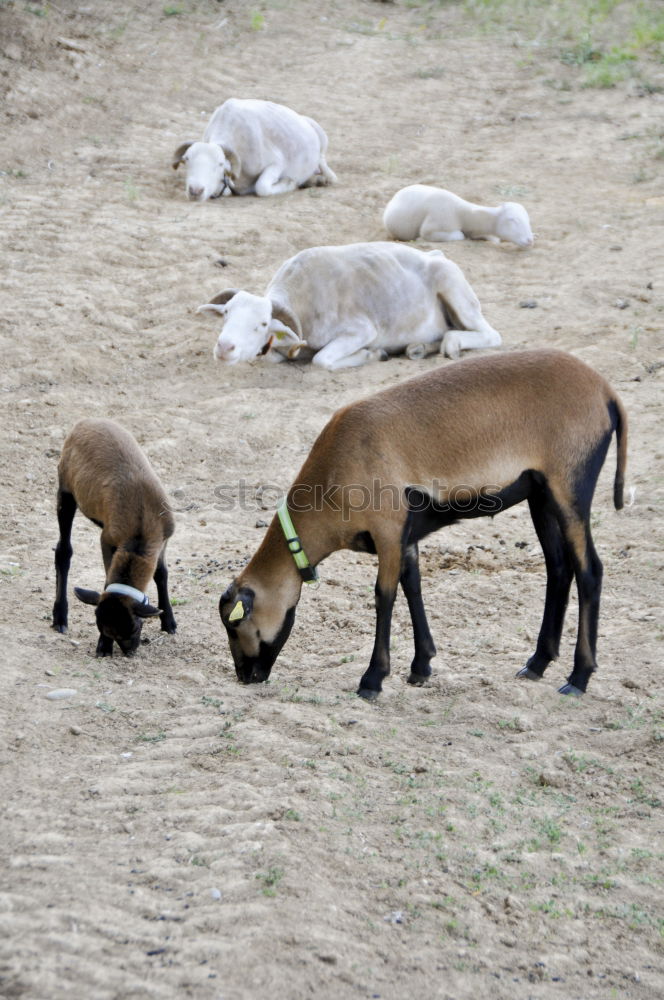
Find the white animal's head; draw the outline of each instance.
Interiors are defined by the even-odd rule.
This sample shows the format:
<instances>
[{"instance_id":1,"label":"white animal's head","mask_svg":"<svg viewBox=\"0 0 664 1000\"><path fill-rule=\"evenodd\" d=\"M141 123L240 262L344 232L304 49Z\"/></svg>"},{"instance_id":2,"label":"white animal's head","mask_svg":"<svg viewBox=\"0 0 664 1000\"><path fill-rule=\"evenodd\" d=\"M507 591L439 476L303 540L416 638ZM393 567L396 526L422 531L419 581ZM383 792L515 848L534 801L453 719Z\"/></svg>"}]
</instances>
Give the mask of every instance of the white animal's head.
<instances>
[{"instance_id":1,"label":"white animal's head","mask_svg":"<svg viewBox=\"0 0 664 1000\"><path fill-rule=\"evenodd\" d=\"M533 245L534 239L527 211L520 203L506 202L501 205L496 224L496 233L500 239L511 242L523 249Z\"/></svg>"},{"instance_id":2,"label":"white animal's head","mask_svg":"<svg viewBox=\"0 0 664 1000\"><path fill-rule=\"evenodd\" d=\"M172 165L175 170L182 162L186 167L186 193L190 200L203 201L231 192L235 180L239 171L239 162L234 154L225 152L221 146L215 143L199 142L182 144L174 153Z\"/></svg>"},{"instance_id":3,"label":"white animal's head","mask_svg":"<svg viewBox=\"0 0 664 1000\"><path fill-rule=\"evenodd\" d=\"M224 321L213 354L214 358L228 364L234 364L252 359L267 352L270 348L283 349L288 358L295 358L306 342L302 339L300 323L296 316L282 306L278 306L270 298L232 289L228 289L218 295L209 303L200 306L197 312L213 312L222 316Z\"/></svg>"}]
</instances>

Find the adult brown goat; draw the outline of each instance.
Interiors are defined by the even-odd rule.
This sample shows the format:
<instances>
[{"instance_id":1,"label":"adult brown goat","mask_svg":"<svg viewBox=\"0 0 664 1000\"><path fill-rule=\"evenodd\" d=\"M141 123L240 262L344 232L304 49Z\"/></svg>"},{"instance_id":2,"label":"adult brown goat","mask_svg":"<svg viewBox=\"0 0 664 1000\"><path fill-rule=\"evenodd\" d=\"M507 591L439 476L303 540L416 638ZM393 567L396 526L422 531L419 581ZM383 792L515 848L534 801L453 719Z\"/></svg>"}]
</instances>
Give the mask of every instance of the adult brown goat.
<instances>
[{"instance_id":1,"label":"adult brown goat","mask_svg":"<svg viewBox=\"0 0 664 1000\"><path fill-rule=\"evenodd\" d=\"M287 496L287 515L274 518L257 553L220 599L219 611L229 639L238 679L245 683L265 681L291 630L303 579L311 578L314 567L332 552L344 548L378 554L376 638L370 664L360 681L358 695L375 699L390 668L389 642L392 610L399 582L405 593L413 625L415 651L408 682L421 685L431 673L430 661L436 652L422 601L417 543L430 532L463 518L492 515L527 499L546 563L547 583L544 613L536 650L517 675L539 680L558 651L572 577L576 577L579 599L578 633L573 669L560 693L582 695L594 670L602 567L592 541L589 520L593 493L614 432L617 438L617 467L614 486L614 507L622 508L626 456L626 416L622 404L604 378L575 357L559 351L539 350L465 360L407 381L339 410L323 429Z\"/></svg>"},{"instance_id":2,"label":"adult brown goat","mask_svg":"<svg viewBox=\"0 0 664 1000\"><path fill-rule=\"evenodd\" d=\"M175 633L176 625L168 593L165 547L175 528L162 485L133 436L114 421L103 419L83 419L76 424L64 443L58 467L59 481L57 507L60 536L55 552L56 598L53 609L53 628L66 633L68 622L67 581L72 552L71 529L77 507L101 529L101 546L106 575L104 593L75 587L75 594L84 603L94 605L99 635L96 656L112 655L114 640L125 655L133 653L139 644L143 620L160 614L162 632ZM153 607L144 591L152 577L157 585L159 607Z\"/></svg>"}]
</instances>

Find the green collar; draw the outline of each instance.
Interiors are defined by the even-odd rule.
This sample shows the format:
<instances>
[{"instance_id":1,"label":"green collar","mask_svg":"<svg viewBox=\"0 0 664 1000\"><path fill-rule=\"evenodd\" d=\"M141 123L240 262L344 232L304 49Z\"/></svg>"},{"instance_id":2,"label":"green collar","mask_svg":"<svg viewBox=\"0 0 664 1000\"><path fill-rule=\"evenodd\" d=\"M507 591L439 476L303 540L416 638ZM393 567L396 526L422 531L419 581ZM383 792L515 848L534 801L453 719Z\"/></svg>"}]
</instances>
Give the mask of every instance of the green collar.
<instances>
[{"instance_id":1,"label":"green collar","mask_svg":"<svg viewBox=\"0 0 664 1000\"><path fill-rule=\"evenodd\" d=\"M296 566L303 582L312 583L318 580L316 569L312 567L303 549L300 539L296 533L287 505L287 498L277 510L278 516L288 548L293 556Z\"/></svg>"}]
</instances>

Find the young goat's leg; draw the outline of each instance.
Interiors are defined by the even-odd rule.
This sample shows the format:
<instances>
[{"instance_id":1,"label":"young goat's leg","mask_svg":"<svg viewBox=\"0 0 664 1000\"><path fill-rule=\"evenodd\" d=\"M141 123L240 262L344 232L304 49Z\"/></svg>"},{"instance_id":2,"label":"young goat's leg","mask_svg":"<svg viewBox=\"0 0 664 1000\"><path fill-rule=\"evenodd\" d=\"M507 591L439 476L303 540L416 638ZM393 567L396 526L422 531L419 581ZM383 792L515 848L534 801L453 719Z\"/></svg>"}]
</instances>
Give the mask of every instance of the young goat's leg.
<instances>
[{"instance_id":1,"label":"young goat's leg","mask_svg":"<svg viewBox=\"0 0 664 1000\"><path fill-rule=\"evenodd\" d=\"M430 632L422 597L418 547L415 542L405 548L400 582L407 600L413 628L415 651L408 683L421 686L431 674L430 660L436 655L436 648Z\"/></svg>"},{"instance_id":2,"label":"young goat's leg","mask_svg":"<svg viewBox=\"0 0 664 1000\"><path fill-rule=\"evenodd\" d=\"M382 690L382 681L390 673L390 639L392 612L401 570L401 546L396 539L382 547L376 544L379 558L379 567L375 590L376 614L376 630L374 646L369 666L360 681L357 694L368 700L374 700Z\"/></svg>"},{"instance_id":3,"label":"young goat's leg","mask_svg":"<svg viewBox=\"0 0 664 1000\"><path fill-rule=\"evenodd\" d=\"M56 546L55 553L56 585L56 596L53 608L53 617L52 624L53 628L62 633L67 632L68 619L67 582L72 553L71 538L72 525L77 506L76 501L71 493L59 491L57 501L57 513L59 528L59 540Z\"/></svg>"},{"instance_id":4,"label":"young goat's leg","mask_svg":"<svg viewBox=\"0 0 664 1000\"><path fill-rule=\"evenodd\" d=\"M103 528L100 538L100 543L105 572L105 589L109 582L109 574L113 558L117 549L117 547L108 542L104 537ZM100 633L97 644L95 655L99 657L113 656L113 639Z\"/></svg>"},{"instance_id":5,"label":"young goat's leg","mask_svg":"<svg viewBox=\"0 0 664 1000\"><path fill-rule=\"evenodd\" d=\"M113 557L116 551L116 547L112 545L104 539L103 532L101 534L100 543L105 571L105 585L108 585L109 581L109 572Z\"/></svg>"},{"instance_id":6,"label":"young goat's leg","mask_svg":"<svg viewBox=\"0 0 664 1000\"><path fill-rule=\"evenodd\" d=\"M158 605L161 610L160 620L161 622L161 630L171 634L176 633L176 625L168 592L168 573L163 550L159 557L154 574L154 580L157 587L158 601Z\"/></svg>"},{"instance_id":7,"label":"young goat's leg","mask_svg":"<svg viewBox=\"0 0 664 1000\"><path fill-rule=\"evenodd\" d=\"M546 597L542 622L535 652L516 676L536 680L540 680L549 663L557 657L574 569L570 553L561 531L554 509L541 495L529 499L530 512L544 555L547 573Z\"/></svg>"}]
</instances>

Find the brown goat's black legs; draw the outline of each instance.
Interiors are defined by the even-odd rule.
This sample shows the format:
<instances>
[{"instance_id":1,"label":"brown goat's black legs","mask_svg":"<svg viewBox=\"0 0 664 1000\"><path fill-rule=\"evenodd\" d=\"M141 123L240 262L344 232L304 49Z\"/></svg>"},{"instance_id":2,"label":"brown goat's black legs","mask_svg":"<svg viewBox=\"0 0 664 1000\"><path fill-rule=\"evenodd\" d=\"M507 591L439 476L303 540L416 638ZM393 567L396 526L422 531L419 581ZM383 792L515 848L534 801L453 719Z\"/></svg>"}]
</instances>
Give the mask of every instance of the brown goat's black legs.
<instances>
[{"instance_id":1,"label":"brown goat's black legs","mask_svg":"<svg viewBox=\"0 0 664 1000\"><path fill-rule=\"evenodd\" d=\"M161 630L171 634L176 633L176 625L168 592L168 573L163 553L159 557L154 574L154 580L157 587L158 601L158 605L161 610L160 620L161 622Z\"/></svg>"},{"instance_id":2,"label":"brown goat's black legs","mask_svg":"<svg viewBox=\"0 0 664 1000\"><path fill-rule=\"evenodd\" d=\"M368 669L361 678L357 694L368 700L374 700L382 690L382 682L388 675L390 671L390 639L392 612L397 590L383 591L377 581L375 589L376 615L376 634L374 647Z\"/></svg>"},{"instance_id":3,"label":"brown goat's black legs","mask_svg":"<svg viewBox=\"0 0 664 1000\"><path fill-rule=\"evenodd\" d=\"M53 617L52 624L53 628L62 633L67 632L68 619L67 582L72 553L71 538L72 525L77 506L72 494L59 491L57 501L57 513L59 528L59 540L56 546L55 553L56 585L56 597L53 608Z\"/></svg>"},{"instance_id":4,"label":"brown goat's black legs","mask_svg":"<svg viewBox=\"0 0 664 1000\"><path fill-rule=\"evenodd\" d=\"M408 679L409 684L421 685L431 674L430 660L436 655L436 648L430 632L422 599L418 547L415 542L405 548L400 582L408 603L413 628L415 651L414 658L411 664L411 673Z\"/></svg>"},{"instance_id":5,"label":"brown goat's black legs","mask_svg":"<svg viewBox=\"0 0 664 1000\"><path fill-rule=\"evenodd\" d=\"M562 534L555 511L549 501L539 496L529 499L530 512L544 555L547 573L546 597L542 622L535 652L516 676L539 680L550 662L557 658L571 583L574 573L572 558Z\"/></svg>"},{"instance_id":6,"label":"brown goat's black legs","mask_svg":"<svg viewBox=\"0 0 664 1000\"><path fill-rule=\"evenodd\" d=\"M529 501L532 517L544 554L547 570L547 584L544 614L536 651L516 676L539 679L550 662L557 656L572 576L576 577L579 611L578 630L573 669L566 683L559 689L561 693L581 695L585 692L590 676L596 668L596 647L602 576L602 565L594 547L588 522L589 512L584 517L573 504L558 505L551 499L538 496Z\"/></svg>"},{"instance_id":7,"label":"brown goat's black legs","mask_svg":"<svg viewBox=\"0 0 664 1000\"><path fill-rule=\"evenodd\" d=\"M574 667L566 683L558 690L564 694L581 694L585 691L592 672L596 669L596 648L599 612L603 568L593 544L589 524L582 522L568 524L566 530L574 556L574 566L578 592L579 614L577 640L574 658Z\"/></svg>"}]
</instances>

